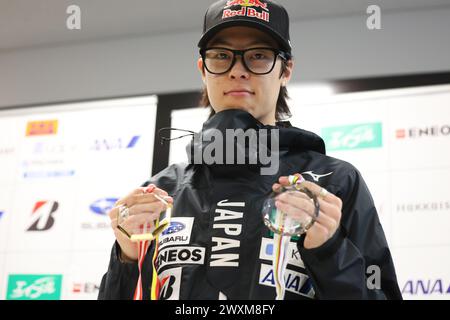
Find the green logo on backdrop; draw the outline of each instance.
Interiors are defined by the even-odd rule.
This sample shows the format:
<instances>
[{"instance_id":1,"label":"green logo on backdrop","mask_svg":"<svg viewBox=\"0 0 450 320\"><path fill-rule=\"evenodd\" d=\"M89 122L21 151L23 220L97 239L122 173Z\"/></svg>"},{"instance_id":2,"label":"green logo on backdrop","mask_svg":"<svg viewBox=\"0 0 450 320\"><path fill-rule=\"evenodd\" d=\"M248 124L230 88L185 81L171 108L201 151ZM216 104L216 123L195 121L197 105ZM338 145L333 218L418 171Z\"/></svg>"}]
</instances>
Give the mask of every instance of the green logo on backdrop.
<instances>
[{"instance_id":1,"label":"green logo on backdrop","mask_svg":"<svg viewBox=\"0 0 450 320\"><path fill-rule=\"evenodd\" d=\"M368 123L366 124L362 124L324 128L322 130L322 137L326 144L328 151L362 149L365 148L375 148L382 147L382 123Z\"/></svg>"},{"instance_id":2,"label":"green logo on backdrop","mask_svg":"<svg viewBox=\"0 0 450 320\"><path fill-rule=\"evenodd\" d=\"M7 294L6 300L59 300L61 296L62 275L39 275L17 274L9 275Z\"/></svg>"}]
</instances>

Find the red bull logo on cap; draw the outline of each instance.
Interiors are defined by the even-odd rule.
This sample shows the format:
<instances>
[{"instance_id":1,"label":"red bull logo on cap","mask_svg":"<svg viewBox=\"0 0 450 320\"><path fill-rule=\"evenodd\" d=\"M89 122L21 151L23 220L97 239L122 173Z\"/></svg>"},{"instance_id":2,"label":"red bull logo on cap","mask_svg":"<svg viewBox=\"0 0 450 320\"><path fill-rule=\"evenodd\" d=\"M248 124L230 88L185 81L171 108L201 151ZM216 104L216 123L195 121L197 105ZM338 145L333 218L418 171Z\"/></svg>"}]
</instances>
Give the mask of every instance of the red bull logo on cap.
<instances>
[{"instance_id":1,"label":"red bull logo on cap","mask_svg":"<svg viewBox=\"0 0 450 320\"><path fill-rule=\"evenodd\" d=\"M223 11L222 19L230 18L236 16L245 16L262 20L269 22L269 16L270 18L269 10L266 3L264 3L259 0L231 0L227 2L227 3ZM236 10L226 9L235 6L241 6L241 10ZM258 7L262 8L261 12L259 12L254 8L258 8Z\"/></svg>"},{"instance_id":2,"label":"red bull logo on cap","mask_svg":"<svg viewBox=\"0 0 450 320\"><path fill-rule=\"evenodd\" d=\"M225 7L226 8L228 8L234 6L251 7L259 7L267 11L269 11L267 7L267 4L262 2L259 0L232 0L228 1Z\"/></svg>"}]
</instances>

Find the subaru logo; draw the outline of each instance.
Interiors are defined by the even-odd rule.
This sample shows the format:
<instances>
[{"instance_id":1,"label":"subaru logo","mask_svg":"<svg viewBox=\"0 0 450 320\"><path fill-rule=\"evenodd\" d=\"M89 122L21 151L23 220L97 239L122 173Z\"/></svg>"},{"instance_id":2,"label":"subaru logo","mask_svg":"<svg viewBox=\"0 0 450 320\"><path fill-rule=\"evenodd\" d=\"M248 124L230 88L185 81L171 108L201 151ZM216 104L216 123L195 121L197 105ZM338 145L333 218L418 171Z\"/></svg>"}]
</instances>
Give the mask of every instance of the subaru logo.
<instances>
[{"instance_id":1,"label":"subaru logo","mask_svg":"<svg viewBox=\"0 0 450 320\"><path fill-rule=\"evenodd\" d=\"M184 224L180 222L176 222L172 221L170 224L170 226L166 229L164 231L162 234L162 235L166 235L175 233L180 231L186 228Z\"/></svg>"},{"instance_id":2,"label":"subaru logo","mask_svg":"<svg viewBox=\"0 0 450 320\"><path fill-rule=\"evenodd\" d=\"M271 255L273 255L273 245L272 243L268 243L266 246L265 250L266 254L270 256Z\"/></svg>"},{"instance_id":3,"label":"subaru logo","mask_svg":"<svg viewBox=\"0 0 450 320\"><path fill-rule=\"evenodd\" d=\"M90 210L97 214L101 215L105 215L113 208L115 204L118 200L118 198L103 198L96 201L90 205Z\"/></svg>"}]
</instances>

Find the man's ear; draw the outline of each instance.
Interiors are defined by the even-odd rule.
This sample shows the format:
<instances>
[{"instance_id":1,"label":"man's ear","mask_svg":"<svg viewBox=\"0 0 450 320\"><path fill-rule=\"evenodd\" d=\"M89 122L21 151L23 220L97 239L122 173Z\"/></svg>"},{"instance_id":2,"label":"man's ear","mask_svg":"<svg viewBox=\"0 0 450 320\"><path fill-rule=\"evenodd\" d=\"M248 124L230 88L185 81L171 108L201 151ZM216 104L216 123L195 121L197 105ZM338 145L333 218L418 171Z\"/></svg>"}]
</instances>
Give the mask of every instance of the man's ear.
<instances>
[{"instance_id":1,"label":"man's ear","mask_svg":"<svg viewBox=\"0 0 450 320\"><path fill-rule=\"evenodd\" d=\"M295 60L291 59L286 62L286 68L282 76L282 86L286 86L290 80L292 76L294 65L294 61Z\"/></svg>"},{"instance_id":2,"label":"man's ear","mask_svg":"<svg viewBox=\"0 0 450 320\"><path fill-rule=\"evenodd\" d=\"M205 85L206 85L205 72L204 66L203 65L203 61L201 57L200 57L197 62L197 66L199 71L201 74L202 80L204 84Z\"/></svg>"}]
</instances>

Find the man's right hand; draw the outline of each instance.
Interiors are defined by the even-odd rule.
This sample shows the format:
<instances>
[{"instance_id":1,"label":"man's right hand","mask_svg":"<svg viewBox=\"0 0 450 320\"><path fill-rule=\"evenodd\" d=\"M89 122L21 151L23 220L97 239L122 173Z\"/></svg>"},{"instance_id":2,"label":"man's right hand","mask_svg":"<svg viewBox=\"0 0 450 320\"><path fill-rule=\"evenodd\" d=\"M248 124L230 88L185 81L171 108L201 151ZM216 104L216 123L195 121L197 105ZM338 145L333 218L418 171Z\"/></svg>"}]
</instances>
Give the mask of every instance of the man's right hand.
<instances>
[{"instance_id":1,"label":"man's right hand","mask_svg":"<svg viewBox=\"0 0 450 320\"><path fill-rule=\"evenodd\" d=\"M121 227L127 230L134 230L147 223L153 227L154 221L158 219L161 213L166 210L166 205L160 200L153 195L156 194L168 202L173 203L173 198L169 196L167 192L150 184L148 187L141 187L134 190L126 196L117 201L114 208L112 208L108 214L111 220L111 225L118 243L119 243L123 260L131 260L136 261L138 258L138 250L137 243L133 242L117 228L119 208L123 205L127 206L129 209L129 217L121 223Z\"/></svg>"}]
</instances>

